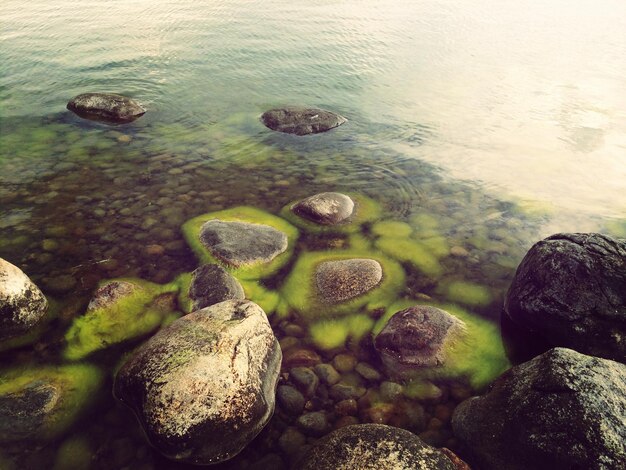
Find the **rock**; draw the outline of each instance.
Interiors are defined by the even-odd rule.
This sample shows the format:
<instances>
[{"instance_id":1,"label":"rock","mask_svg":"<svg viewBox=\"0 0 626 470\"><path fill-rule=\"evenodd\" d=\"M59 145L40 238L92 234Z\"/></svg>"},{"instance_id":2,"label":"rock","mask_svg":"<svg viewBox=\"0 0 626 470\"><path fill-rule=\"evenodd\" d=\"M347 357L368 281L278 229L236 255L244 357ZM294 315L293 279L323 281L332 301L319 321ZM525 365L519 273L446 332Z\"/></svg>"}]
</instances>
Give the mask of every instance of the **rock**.
<instances>
[{"instance_id":1,"label":"rock","mask_svg":"<svg viewBox=\"0 0 626 470\"><path fill-rule=\"evenodd\" d=\"M310 368L304 367L295 367L290 370L290 380L308 397L312 397L315 393L319 384L319 378Z\"/></svg>"},{"instance_id":2,"label":"rock","mask_svg":"<svg viewBox=\"0 0 626 470\"><path fill-rule=\"evenodd\" d=\"M342 373L345 373L353 371L356 368L357 360L353 355L341 353L336 355L333 359L333 365L336 370Z\"/></svg>"},{"instance_id":3,"label":"rock","mask_svg":"<svg viewBox=\"0 0 626 470\"><path fill-rule=\"evenodd\" d=\"M200 241L215 257L228 264L235 267L260 263L267 263L286 250L288 245L287 234L267 225L233 221L223 221L214 219L206 222L202 227L200 233Z\"/></svg>"},{"instance_id":4,"label":"rock","mask_svg":"<svg viewBox=\"0 0 626 470\"><path fill-rule=\"evenodd\" d=\"M444 364L447 352L453 343L462 337L465 328L463 323L455 317L445 311L434 307L417 305L406 309L394 314L385 326L375 338L375 347L387 369L394 375L402 376L424 367L436 367Z\"/></svg>"},{"instance_id":5,"label":"rock","mask_svg":"<svg viewBox=\"0 0 626 470\"><path fill-rule=\"evenodd\" d=\"M298 415L303 411L305 404L305 398L299 391L292 387L287 385L280 385L277 390L277 396L278 404L285 413L292 415Z\"/></svg>"},{"instance_id":6,"label":"rock","mask_svg":"<svg viewBox=\"0 0 626 470\"><path fill-rule=\"evenodd\" d=\"M58 295L63 295L68 293L74 289L77 285L77 281L75 277L71 275L67 274L63 274L57 276L44 278L42 281L42 286L46 292Z\"/></svg>"},{"instance_id":7,"label":"rock","mask_svg":"<svg viewBox=\"0 0 626 470\"><path fill-rule=\"evenodd\" d=\"M337 383L331 387L329 394L333 400L337 401L341 401L349 399L357 399L361 397L365 394L367 390L363 387L348 384L344 383Z\"/></svg>"},{"instance_id":8,"label":"rock","mask_svg":"<svg viewBox=\"0 0 626 470\"><path fill-rule=\"evenodd\" d=\"M613 238L595 233L555 234L535 244L526 255L519 266L505 299L504 317L510 322L510 327L532 339L541 338L544 344L542 349L557 346L567 347L585 354L626 362L626 240ZM528 354L519 353L527 358Z\"/></svg>"},{"instance_id":9,"label":"rock","mask_svg":"<svg viewBox=\"0 0 626 470\"><path fill-rule=\"evenodd\" d=\"M111 306L121 299L130 295L141 289L138 285L131 282L114 280L114 281L107 282L98 288L92 296L87 308L88 310L103 309Z\"/></svg>"},{"instance_id":10,"label":"rock","mask_svg":"<svg viewBox=\"0 0 626 470\"><path fill-rule=\"evenodd\" d=\"M381 265L377 261L370 259L347 259L349 260L327 261L319 264L315 273L316 283L318 294L322 301L333 304L352 299L368 292L374 288L381 282L383 274Z\"/></svg>"},{"instance_id":11,"label":"rock","mask_svg":"<svg viewBox=\"0 0 626 470\"><path fill-rule=\"evenodd\" d=\"M389 381L385 381L380 384L380 396L383 401L388 402L394 402L400 398L403 394L403 386L398 383Z\"/></svg>"},{"instance_id":12,"label":"rock","mask_svg":"<svg viewBox=\"0 0 626 470\"><path fill-rule=\"evenodd\" d=\"M93 366L80 364L76 365L34 367L3 370L0 386L0 444L36 442L45 442L61 436L90 404L102 382L102 375L98 369Z\"/></svg>"},{"instance_id":13,"label":"rock","mask_svg":"<svg viewBox=\"0 0 626 470\"><path fill-rule=\"evenodd\" d=\"M626 366L617 362L584 355L569 349L555 348L528 362L512 368L494 382L486 395L469 399L460 404L454 412L452 423L455 434L481 469L515 470L530 469L540 470L569 469L609 470L626 467L626 375Z\"/></svg>"},{"instance_id":14,"label":"rock","mask_svg":"<svg viewBox=\"0 0 626 470\"><path fill-rule=\"evenodd\" d=\"M387 469L402 470L455 470L456 466L452 462L444 453L423 443L417 436L408 431L399 428L378 424L360 424L342 427L321 439L311 448L295 468L303 470L325 470L348 469L371 470Z\"/></svg>"},{"instance_id":15,"label":"rock","mask_svg":"<svg viewBox=\"0 0 626 470\"><path fill-rule=\"evenodd\" d=\"M305 434L318 437L324 435L327 431L329 426L327 418L324 412L319 411L315 412L306 413L298 418L296 424Z\"/></svg>"},{"instance_id":16,"label":"rock","mask_svg":"<svg viewBox=\"0 0 626 470\"><path fill-rule=\"evenodd\" d=\"M48 304L46 298L36 285L17 267L0 257L0 340L6 339L25 334L42 320L47 310Z\"/></svg>"},{"instance_id":17,"label":"rock","mask_svg":"<svg viewBox=\"0 0 626 470\"><path fill-rule=\"evenodd\" d=\"M128 123L133 121L145 113L146 111L139 103L132 99L121 95L108 93L85 93L77 96L68 102L67 108L79 116L83 118L113 123Z\"/></svg>"},{"instance_id":18,"label":"rock","mask_svg":"<svg viewBox=\"0 0 626 470\"><path fill-rule=\"evenodd\" d=\"M293 427L288 427L279 438L278 443L280 447L287 455L291 455L295 454L299 451L302 446L306 444L306 437L299 431ZM271 467L265 467L268 468L273 468Z\"/></svg>"},{"instance_id":19,"label":"rock","mask_svg":"<svg viewBox=\"0 0 626 470\"><path fill-rule=\"evenodd\" d=\"M192 280L189 289L189 297L193 302L192 311L198 310L226 300L242 300L246 297L243 288L237 279L235 278L222 267L215 264L207 264L196 269L192 274Z\"/></svg>"},{"instance_id":20,"label":"rock","mask_svg":"<svg viewBox=\"0 0 626 470\"><path fill-rule=\"evenodd\" d=\"M310 349L304 348L292 348L285 353L283 363L283 367L288 369L294 367L312 367L321 362L321 359L318 353Z\"/></svg>"},{"instance_id":21,"label":"rock","mask_svg":"<svg viewBox=\"0 0 626 470\"><path fill-rule=\"evenodd\" d=\"M289 106L289 107L273 109L266 112L260 117L265 126L275 131L299 135L299 136L324 132L339 126L347 121L344 117L329 111L316 108L308 108L300 106Z\"/></svg>"},{"instance_id":22,"label":"rock","mask_svg":"<svg viewBox=\"0 0 626 470\"><path fill-rule=\"evenodd\" d=\"M352 215L354 208L354 203L350 197L340 193L332 192L325 192L307 198L293 205L290 209L297 215L318 224L330 226L342 223Z\"/></svg>"},{"instance_id":23,"label":"rock","mask_svg":"<svg viewBox=\"0 0 626 470\"><path fill-rule=\"evenodd\" d=\"M341 377L337 371L332 365L328 364L319 364L314 367L315 372L318 376L322 382L328 385L333 385L340 381Z\"/></svg>"},{"instance_id":24,"label":"rock","mask_svg":"<svg viewBox=\"0 0 626 470\"><path fill-rule=\"evenodd\" d=\"M186 315L161 330L138 349L118 372L114 385L114 395L134 411L152 444L168 458L198 465L212 464L231 458L241 451L266 425L274 410L276 388L281 362L281 352L265 314L261 308L250 301L229 300Z\"/></svg>"},{"instance_id":25,"label":"rock","mask_svg":"<svg viewBox=\"0 0 626 470\"><path fill-rule=\"evenodd\" d=\"M358 374L367 380L372 381L377 381L381 379L382 375L373 367L369 364L361 362L356 365L355 370Z\"/></svg>"}]
</instances>

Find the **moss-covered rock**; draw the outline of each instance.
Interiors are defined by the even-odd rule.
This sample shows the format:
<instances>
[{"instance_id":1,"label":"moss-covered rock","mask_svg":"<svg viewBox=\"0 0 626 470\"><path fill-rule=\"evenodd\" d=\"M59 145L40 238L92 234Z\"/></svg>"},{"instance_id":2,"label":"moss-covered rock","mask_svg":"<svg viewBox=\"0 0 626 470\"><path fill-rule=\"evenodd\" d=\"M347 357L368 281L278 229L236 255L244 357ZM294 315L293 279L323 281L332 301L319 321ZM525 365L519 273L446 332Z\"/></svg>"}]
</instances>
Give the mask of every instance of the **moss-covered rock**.
<instances>
[{"instance_id":1,"label":"moss-covered rock","mask_svg":"<svg viewBox=\"0 0 626 470\"><path fill-rule=\"evenodd\" d=\"M96 292L84 315L75 319L65 335L67 346L63 354L66 359L75 360L83 358L94 352L125 341L145 335L157 329L163 321L175 308L172 301L172 295L178 294L179 286L176 282L160 285L137 279L119 279L105 282Z\"/></svg>"},{"instance_id":2,"label":"moss-covered rock","mask_svg":"<svg viewBox=\"0 0 626 470\"><path fill-rule=\"evenodd\" d=\"M443 274L444 270L437 257L432 252L430 248L417 240L391 237L385 236L378 239L375 244L376 248L382 251L396 260L409 263L425 275L434 278L438 278Z\"/></svg>"},{"instance_id":3,"label":"moss-covered rock","mask_svg":"<svg viewBox=\"0 0 626 470\"><path fill-rule=\"evenodd\" d=\"M62 366L23 367L4 370L0 372L0 443L39 441L47 441L62 435L90 405L102 383L103 375L99 369L94 366L85 364L74 364Z\"/></svg>"},{"instance_id":4,"label":"moss-covered rock","mask_svg":"<svg viewBox=\"0 0 626 470\"><path fill-rule=\"evenodd\" d=\"M491 302L493 297L489 289L478 284L466 281L455 280L450 282L442 284L438 289L449 301L462 304L469 307L483 307L489 305Z\"/></svg>"},{"instance_id":5,"label":"moss-covered rock","mask_svg":"<svg viewBox=\"0 0 626 470\"><path fill-rule=\"evenodd\" d=\"M183 233L188 243L200 261L204 264L220 264L239 279L259 279L273 274L285 264L292 255L294 246L298 236L298 230L286 221L261 210L251 207L242 206L201 215L187 221L182 227ZM239 264L230 263L212 253L201 240L202 227L208 222L214 220L225 222L235 222L269 227L285 234L287 238L287 246L285 250L270 260Z\"/></svg>"}]
</instances>

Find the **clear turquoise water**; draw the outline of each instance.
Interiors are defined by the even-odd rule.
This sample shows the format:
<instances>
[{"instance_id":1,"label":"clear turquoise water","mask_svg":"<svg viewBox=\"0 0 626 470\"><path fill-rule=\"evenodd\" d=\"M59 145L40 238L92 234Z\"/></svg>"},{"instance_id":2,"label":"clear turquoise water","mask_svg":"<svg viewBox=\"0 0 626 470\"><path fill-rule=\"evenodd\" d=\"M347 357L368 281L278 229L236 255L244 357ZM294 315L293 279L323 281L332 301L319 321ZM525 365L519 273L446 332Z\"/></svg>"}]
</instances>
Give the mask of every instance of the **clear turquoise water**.
<instances>
[{"instance_id":1,"label":"clear turquoise water","mask_svg":"<svg viewBox=\"0 0 626 470\"><path fill-rule=\"evenodd\" d=\"M133 275L163 283L197 265L178 228L185 220L202 213L248 203L276 213L288 202L317 192L334 190L364 193L383 204L387 216L408 221L421 212L434 216L448 244L466 249L469 258L445 260L446 276L486 285L493 292L493 305L476 313L497 319L499 302L524 251L537 240L554 232L599 230L626 237L626 29L626 4L620 1L558 0L552 2L452 1L343 2L227 1L37 1L7 0L0 9L0 256L23 268L47 293L65 302L88 297L99 280ZM264 110L289 103L325 107L348 117L348 124L325 134L300 138L274 133L263 127L258 118ZM114 127L78 119L64 108L71 96L88 91L106 91L130 95L145 105L149 112L134 123ZM54 360L56 344L68 323L59 323L35 347L1 357L5 363ZM437 288L416 280L411 289L437 297ZM56 444L41 452L41 461L54 461ZM102 424L101 441L121 424ZM158 245L164 249L157 257L146 246Z\"/></svg>"}]
</instances>

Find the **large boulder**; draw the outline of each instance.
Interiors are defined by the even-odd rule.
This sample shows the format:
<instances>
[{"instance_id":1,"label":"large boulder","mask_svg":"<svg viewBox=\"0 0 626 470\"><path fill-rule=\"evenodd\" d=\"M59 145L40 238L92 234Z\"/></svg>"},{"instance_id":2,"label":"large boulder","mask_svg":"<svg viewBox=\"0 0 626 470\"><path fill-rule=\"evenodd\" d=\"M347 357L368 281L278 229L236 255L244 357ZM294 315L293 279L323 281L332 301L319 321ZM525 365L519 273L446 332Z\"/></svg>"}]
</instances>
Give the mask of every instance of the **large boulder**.
<instances>
[{"instance_id":1,"label":"large boulder","mask_svg":"<svg viewBox=\"0 0 626 470\"><path fill-rule=\"evenodd\" d=\"M626 366L617 362L584 355L569 349L555 348L528 362L512 368L495 381L486 395L469 399L460 404L455 411L452 422L454 432L478 468L485 470L542 470L565 469L608 470L626 467Z\"/></svg>"},{"instance_id":2,"label":"large boulder","mask_svg":"<svg viewBox=\"0 0 626 470\"><path fill-rule=\"evenodd\" d=\"M342 427L319 440L304 456L295 468L302 470L336 470L343 469L378 470L383 469L406 470L454 470L458 468L449 457L439 450L426 444L417 436L406 430L379 424L362 424Z\"/></svg>"},{"instance_id":3,"label":"large boulder","mask_svg":"<svg viewBox=\"0 0 626 470\"><path fill-rule=\"evenodd\" d=\"M291 207L292 211L299 216L318 224L329 226L336 225L343 222L351 216L354 210L354 202L349 196L335 192L326 192L313 195L298 202Z\"/></svg>"},{"instance_id":4,"label":"large boulder","mask_svg":"<svg viewBox=\"0 0 626 470\"><path fill-rule=\"evenodd\" d=\"M201 243L210 251L212 255L229 265L235 267L260 263L267 263L288 249L288 238L286 234L268 225L234 221L226 221L214 219L206 222L202 227L199 235Z\"/></svg>"},{"instance_id":5,"label":"large boulder","mask_svg":"<svg viewBox=\"0 0 626 470\"><path fill-rule=\"evenodd\" d=\"M356 258L344 260L322 262L316 267L315 277L318 295L323 302L334 304L352 299L368 292L380 284L383 277L382 267L378 261L371 259L362 259Z\"/></svg>"},{"instance_id":6,"label":"large boulder","mask_svg":"<svg viewBox=\"0 0 626 470\"><path fill-rule=\"evenodd\" d=\"M518 268L505 300L503 323L508 322L507 329L521 337L519 344L534 342L538 339L545 343L543 349L556 346L567 347L586 354L626 362L626 240L612 238L598 233L574 233L553 235L535 244L525 256Z\"/></svg>"},{"instance_id":7,"label":"large boulder","mask_svg":"<svg viewBox=\"0 0 626 470\"><path fill-rule=\"evenodd\" d=\"M67 108L79 116L83 118L113 123L127 123L133 121L145 113L146 111L138 102L132 99L118 94L106 93L84 93L75 97L68 102Z\"/></svg>"},{"instance_id":8,"label":"large boulder","mask_svg":"<svg viewBox=\"0 0 626 470\"><path fill-rule=\"evenodd\" d=\"M243 288L237 279L235 278L222 267L215 264L206 264L193 271L192 278L189 289L189 297L192 302L192 311L198 310L227 300L245 299L245 294Z\"/></svg>"},{"instance_id":9,"label":"large boulder","mask_svg":"<svg viewBox=\"0 0 626 470\"><path fill-rule=\"evenodd\" d=\"M0 341L24 334L41 321L45 314L48 306L46 298L36 285L17 267L0 257Z\"/></svg>"},{"instance_id":10,"label":"large boulder","mask_svg":"<svg viewBox=\"0 0 626 470\"><path fill-rule=\"evenodd\" d=\"M424 367L437 367L444 364L450 348L457 342L462 339L465 329L463 322L447 312L436 307L416 305L395 313L376 337L374 343L384 365L393 375L402 376Z\"/></svg>"},{"instance_id":11,"label":"large boulder","mask_svg":"<svg viewBox=\"0 0 626 470\"><path fill-rule=\"evenodd\" d=\"M344 117L332 112L316 108L310 108L299 106L288 106L290 107L279 108L266 111L261 117L261 119L265 126L273 130L285 133L294 134L299 136L324 132L339 126L348 120Z\"/></svg>"},{"instance_id":12,"label":"large boulder","mask_svg":"<svg viewBox=\"0 0 626 470\"><path fill-rule=\"evenodd\" d=\"M251 301L231 300L186 315L160 331L137 350L118 372L114 385L114 395L133 410L144 429L149 440L161 453L172 459L200 465L216 463L234 457L263 429L274 411L276 387L283 355L263 310Z\"/></svg>"}]
</instances>

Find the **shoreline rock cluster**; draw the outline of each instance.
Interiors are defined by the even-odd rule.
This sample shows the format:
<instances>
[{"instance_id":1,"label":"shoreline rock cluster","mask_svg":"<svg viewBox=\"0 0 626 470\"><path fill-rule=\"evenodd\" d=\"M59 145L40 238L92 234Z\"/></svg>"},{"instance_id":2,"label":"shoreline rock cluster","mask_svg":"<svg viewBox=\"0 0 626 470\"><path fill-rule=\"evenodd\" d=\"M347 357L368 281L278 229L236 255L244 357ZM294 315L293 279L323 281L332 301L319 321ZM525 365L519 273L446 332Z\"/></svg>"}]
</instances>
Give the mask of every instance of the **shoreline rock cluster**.
<instances>
[{"instance_id":1,"label":"shoreline rock cluster","mask_svg":"<svg viewBox=\"0 0 626 470\"><path fill-rule=\"evenodd\" d=\"M434 381L464 378L478 389L491 382L485 396L466 399L454 410L441 407L430 420L434 428L450 418L461 456L479 469L570 468L608 469L626 465L624 415L626 404L624 363L586 355L603 343L610 351L600 353L623 362L621 344L597 338L609 320L613 336L623 334L626 300L626 242L597 234L559 234L536 244L521 264L507 296L504 313L515 327L553 340L548 351L492 380L508 366L503 354L493 351L492 325L450 306L398 299L405 286L405 254L385 249L406 240L388 235L389 229L410 234L399 221L375 225L368 240L360 228L376 210L371 200L339 193L323 193L287 205L280 218L253 208L240 207L195 217L182 226L187 240L200 261L200 267L163 286L135 279L110 280L97 289L83 316L77 317L66 333L65 359L82 361L112 347L140 342L126 357L115 375L114 396L133 411L153 447L170 459L198 465L213 464L233 458L263 430L276 410L287 425L278 438L278 445L295 466L305 468L375 468L415 468L468 469L467 464L449 450L433 448L411 432L395 427L425 420L404 398L409 395L426 401L439 396ZM25 374L33 379L0 384L0 413L9 427L17 426L21 435L41 439L61 435L90 403L89 396L102 380L96 367L83 363L55 368L38 367ZM0 260L0 321L14 337L35 327L46 311L46 299L17 267ZM349 246L323 252L295 250L300 230L342 236ZM326 363L314 350L277 339L268 318L298 318L299 323L286 322L290 339L307 338L334 359ZM348 340L357 342L368 340L378 364L372 365L336 351ZM76 409L54 411L64 390L75 395ZM81 368L85 385L69 383L63 368ZM11 405L33 408L32 419L19 421ZM286 267L291 269L280 286L264 282ZM575 342L567 329L577 319L586 329L575 328ZM569 276L576 276L577 295L562 293L573 285ZM25 326L20 307L34 318ZM379 319L367 316L377 306ZM49 430L50 421L64 424Z\"/></svg>"}]
</instances>

